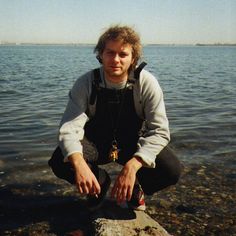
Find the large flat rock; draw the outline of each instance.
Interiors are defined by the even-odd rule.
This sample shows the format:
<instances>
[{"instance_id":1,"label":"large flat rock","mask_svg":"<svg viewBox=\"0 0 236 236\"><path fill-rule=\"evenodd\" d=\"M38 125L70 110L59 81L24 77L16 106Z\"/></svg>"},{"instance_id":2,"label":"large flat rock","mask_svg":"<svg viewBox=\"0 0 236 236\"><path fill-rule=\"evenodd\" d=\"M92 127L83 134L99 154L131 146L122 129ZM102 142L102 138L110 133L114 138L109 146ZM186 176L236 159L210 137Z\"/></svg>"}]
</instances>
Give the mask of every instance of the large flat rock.
<instances>
[{"instance_id":1,"label":"large flat rock","mask_svg":"<svg viewBox=\"0 0 236 236\"><path fill-rule=\"evenodd\" d=\"M166 236L170 236L166 230L162 226L143 211L135 211L128 209L124 209L119 207L113 202L107 201L101 209L92 215L92 223L94 230L94 235L97 236L141 236L145 235Z\"/></svg>"}]
</instances>

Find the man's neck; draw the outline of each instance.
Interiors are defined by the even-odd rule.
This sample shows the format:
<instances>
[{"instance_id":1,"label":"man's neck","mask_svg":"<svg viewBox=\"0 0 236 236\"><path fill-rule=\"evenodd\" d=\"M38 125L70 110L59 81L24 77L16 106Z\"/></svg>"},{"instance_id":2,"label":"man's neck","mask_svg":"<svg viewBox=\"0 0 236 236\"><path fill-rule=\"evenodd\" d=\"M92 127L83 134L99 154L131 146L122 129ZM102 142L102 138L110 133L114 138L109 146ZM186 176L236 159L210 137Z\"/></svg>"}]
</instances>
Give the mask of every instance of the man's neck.
<instances>
[{"instance_id":1,"label":"man's neck","mask_svg":"<svg viewBox=\"0 0 236 236\"><path fill-rule=\"evenodd\" d=\"M112 76L108 75L104 70L104 75L106 80L112 82L110 83L118 84L124 82L128 80L128 74L126 74L118 76Z\"/></svg>"},{"instance_id":2,"label":"man's neck","mask_svg":"<svg viewBox=\"0 0 236 236\"><path fill-rule=\"evenodd\" d=\"M128 80L125 80L121 82L117 83L118 82L114 83L109 80L108 81L105 77L105 82L106 88L111 89L122 89L126 87L126 81Z\"/></svg>"}]
</instances>

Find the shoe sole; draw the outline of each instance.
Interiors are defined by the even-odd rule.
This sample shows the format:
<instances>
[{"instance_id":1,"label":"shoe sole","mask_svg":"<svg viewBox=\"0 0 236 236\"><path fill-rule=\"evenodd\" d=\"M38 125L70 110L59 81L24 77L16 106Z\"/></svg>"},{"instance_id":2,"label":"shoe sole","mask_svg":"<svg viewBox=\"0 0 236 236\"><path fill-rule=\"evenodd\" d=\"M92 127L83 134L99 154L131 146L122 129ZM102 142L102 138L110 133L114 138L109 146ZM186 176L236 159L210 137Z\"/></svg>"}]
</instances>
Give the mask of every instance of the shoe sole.
<instances>
[{"instance_id":1,"label":"shoe sole","mask_svg":"<svg viewBox=\"0 0 236 236\"><path fill-rule=\"evenodd\" d=\"M134 210L141 211L145 211L146 210L146 206L144 205L137 207L130 207Z\"/></svg>"},{"instance_id":2,"label":"shoe sole","mask_svg":"<svg viewBox=\"0 0 236 236\"><path fill-rule=\"evenodd\" d=\"M118 206L124 209L130 209L140 211L145 211L146 209L146 205L141 205L137 207L131 205L127 202L121 204L117 204Z\"/></svg>"}]
</instances>

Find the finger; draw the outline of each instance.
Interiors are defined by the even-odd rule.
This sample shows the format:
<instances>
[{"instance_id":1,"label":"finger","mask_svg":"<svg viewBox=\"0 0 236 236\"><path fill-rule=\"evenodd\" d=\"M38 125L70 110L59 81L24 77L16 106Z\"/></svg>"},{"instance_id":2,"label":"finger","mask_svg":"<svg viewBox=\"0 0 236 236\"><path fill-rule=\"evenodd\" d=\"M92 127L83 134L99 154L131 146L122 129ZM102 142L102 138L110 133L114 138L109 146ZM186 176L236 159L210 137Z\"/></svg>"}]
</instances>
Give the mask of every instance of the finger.
<instances>
[{"instance_id":1,"label":"finger","mask_svg":"<svg viewBox=\"0 0 236 236\"><path fill-rule=\"evenodd\" d=\"M94 184L90 191L90 194L93 195L98 195L99 193L99 192L96 188Z\"/></svg>"},{"instance_id":2,"label":"finger","mask_svg":"<svg viewBox=\"0 0 236 236\"><path fill-rule=\"evenodd\" d=\"M120 192L119 199L119 203L121 203L125 201L126 201L127 193L127 188L125 187L124 186Z\"/></svg>"},{"instance_id":3,"label":"finger","mask_svg":"<svg viewBox=\"0 0 236 236\"><path fill-rule=\"evenodd\" d=\"M89 190L86 184L84 183L82 183L81 186L82 189L84 194L88 194L89 192Z\"/></svg>"},{"instance_id":4,"label":"finger","mask_svg":"<svg viewBox=\"0 0 236 236\"><path fill-rule=\"evenodd\" d=\"M111 191L111 198L115 198L115 197L117 193L117 189L118 189L116 184L115 183Z\"/></svg>"},{"instance_id":5,"label":"finger","mask_svg":"<svg viewBox=\"0 0 236 236\"><path fill-rule=\"evenodd\" d=\"M88 182L87 181L86 186L89 192L87 193L90 194L94 194L94 192L95 190L92 182Z\"/></svg>"},{"instance_id":6,"label":"finger","mask_svg":"<svg viewBox=\"0 0 236 236\"><path fill-rule=\"evenodd\" d=\"M81 186L79 185L77 185L77 188L80 194L83 194L83 190Z\"/></svg>"},{"instance_id":7,"label":"finger","mask_svg":"<svg viewBox=\"0 0 236 236\"><path fill-rule=\"evenodd\" d=\"M117 195L117 196L116 200L118 204L121 204L123 202L123 198L121 194Z\"/></svg>"},{"instance_id":8,"label":"finger","mask_svg":"<svg viewBox=\"0 0 236 236\"><path fill-rule=\"evenodd\" d=\"M100 185L95 176L94 175L93 186L92 184L94 191L95 194L100 194L101 190L101 189Z\"/></svg>"},{"instance_id":9,"label":"finger","mask_svg":"<svg viewBox=\"0 0 236 236\"><path fill-rule=\"evenodd\" d=\"M96 193L94 186L92 186L92 188L90 190L89 194L93 195L97 194Z\"/></svg>"},{"instance_id":10,"label":"finger","mask_svg":"<svg viewBox=\"0 0 236 236\"><path fill-rule=\"evenodd\" d=\"M116 194L116 200L119 205L122 201L123 197L123 189L122 188L118 188Z\"/></svg>"},{"instance_id":11,"label":"finger","mask_svg":"<svg viewBox=\"0 0 236 236\"><path fill-rule=\"evenodd\" d=\"M130 201L132 196L133 188L134 187L129 187L127 191L127 200Z\"/></svg>"}]
</instances>

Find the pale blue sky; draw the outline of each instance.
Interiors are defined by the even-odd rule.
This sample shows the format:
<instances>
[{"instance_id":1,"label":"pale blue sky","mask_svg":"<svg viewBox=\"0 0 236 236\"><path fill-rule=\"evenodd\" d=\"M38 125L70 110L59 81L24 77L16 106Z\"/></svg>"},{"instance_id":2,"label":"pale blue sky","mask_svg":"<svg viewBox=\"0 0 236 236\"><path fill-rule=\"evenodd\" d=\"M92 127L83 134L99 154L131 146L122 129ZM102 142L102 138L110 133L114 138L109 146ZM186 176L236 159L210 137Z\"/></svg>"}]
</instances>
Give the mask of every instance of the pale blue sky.
<instances>
[{"instance_id":1,"label":"pale blue sky","mask_svg":"<svg viewBox=\"0 0 236 236\"><path fill-rule=\"evenodd\" d=\"M96 43L97 39L104 29L111 25L116 23L125 24L132 26L139 32L143 43L174 43L178 44L211 43L236 43L236 0L133 0L45 0L0 0L0 42L8 41L9 42L62 43Z\"/></svg>"}]
</instances>

